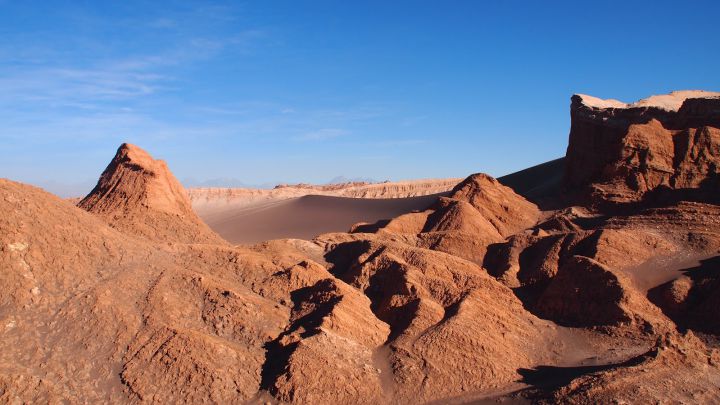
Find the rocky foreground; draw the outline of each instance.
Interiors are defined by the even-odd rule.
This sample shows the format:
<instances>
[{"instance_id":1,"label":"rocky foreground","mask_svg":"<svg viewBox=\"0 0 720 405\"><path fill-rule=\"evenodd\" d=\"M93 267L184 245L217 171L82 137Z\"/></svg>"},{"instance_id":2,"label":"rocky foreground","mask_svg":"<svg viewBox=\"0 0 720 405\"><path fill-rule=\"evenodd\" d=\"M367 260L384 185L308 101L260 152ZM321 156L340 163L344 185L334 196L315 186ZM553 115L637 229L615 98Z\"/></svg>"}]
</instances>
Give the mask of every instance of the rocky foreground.
<instances>
[{"instance_id":1,"label":"rocky foreground","mask_svg":"<svg viewBox=\"0 0 720 405\"><path fill-rule=\"evenodd\" d=\"M90 195L75 206L37 188L0 179L0 301L0 402L299 403L463 403L483 399L576 403L710 403L720 401L720 181L720 94L683 91L630 104L578 95L572 98L570 143L565 161L529 170L501 182L484 174L473 174L425 209L373 224L356 224L350 232L321 235L312 240L274 240L251 246L233 246L218 237L194 214L189 197L164 164L133 145L122 145ZM537 185L558 167L557 184Z\"/></svg>"}]
</instances>

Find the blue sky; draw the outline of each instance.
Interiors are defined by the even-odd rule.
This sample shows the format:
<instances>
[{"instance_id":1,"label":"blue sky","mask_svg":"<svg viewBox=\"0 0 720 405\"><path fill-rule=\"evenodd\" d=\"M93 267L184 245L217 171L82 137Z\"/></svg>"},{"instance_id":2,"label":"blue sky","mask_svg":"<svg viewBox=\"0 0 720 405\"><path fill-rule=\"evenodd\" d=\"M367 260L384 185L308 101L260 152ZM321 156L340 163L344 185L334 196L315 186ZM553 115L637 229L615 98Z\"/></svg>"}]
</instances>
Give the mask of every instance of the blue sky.
<instances>
[{"instance_id":1,"label":"blue sky","mask_svg":"<svg viewBox=\"0 0 720 405\"><path fill-rule=\"evenodd\" d=\"M718 1L547 2L531 1L259 1L255 2L131 1L0 1L0 177L36 184L66 196L88 191L121 142L131 142L168 161L172 171L186 184L261 184L281 182L325 182L337 176L398 180L411 178L462 177L475 172L501 175L564 155L569 125L569 97L576 92L629 101L677 89L720 90L720 35L716 22L720 9Z\"/></svg>"}]
</instances>

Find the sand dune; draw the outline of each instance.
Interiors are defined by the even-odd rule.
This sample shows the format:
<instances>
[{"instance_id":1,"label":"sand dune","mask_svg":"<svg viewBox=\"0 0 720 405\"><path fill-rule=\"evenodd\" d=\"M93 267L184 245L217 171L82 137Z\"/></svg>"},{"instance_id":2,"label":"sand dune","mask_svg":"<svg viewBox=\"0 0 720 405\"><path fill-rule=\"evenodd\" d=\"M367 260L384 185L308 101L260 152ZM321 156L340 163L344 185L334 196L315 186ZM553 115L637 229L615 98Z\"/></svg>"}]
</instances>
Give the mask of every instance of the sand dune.
<instances>
[{"instance_id":1,"label":"sand dune","mask_svg":"<svg viewBox=\"0 0 720 405\"><path fill-rule=\"evenodd\" d=\"M497 178L501 183L511 188L519 194L532 201L540 200L547 196L557 192L561 185L565 167L565 158L559 158Z\"/></svg>"},{"instance_id":2,"label":"sand dune","mask_svg":"<svg viewBox=\"0 0 720 405\"><path fill-rule=\"evenodd\" d=\"M354 224L360 222L374 222L418 210L425 209L441 195L448 192L463 179L426 179L395 182L371 183L349 183L325 185L281 185L269 190L234 188L197 188L188 190L194 211L216 232L232 243L254 243L269 239L290 238L311 238L321 233L347 231Z\"/></svg>"},{"instance_id":3,"label":"sand dune","mask_svg":"<svg viewBox=\"0 0 720 405\"><path fill-rule=\"evenodd\" d=\"M400 198L415 197L441 193L449 191L463 179L459 178L450 178L446 179L423 179L392 182L370 183L355 182L323 185L300 184L290 185L279 185L272 189L232 188L191 188L187 190L190 199L195 210L201 212L207 209L213 210L229 208L231 206L238 208L256 204L299 197L307 195L321 195L354 198Z\"/></svg>"},{"instance_id":4,"label":"sand dune","mask_svg":"<svg viewBox=\"0 0 720 405\"><path fill-rule=\"evenodd\" d=\"M403 198L375 199L311 195L279 200L270 200L241 207L231 206L210 208L206 207L198 211L201 218L216 232L231 243L253 243L271 239L288 238L310 239L320 233L346 231L354 224L360 222L373 222L383 219L387 219L416 210L425 209L435 201L440 194Z\"/></svg>"}]
</instances>

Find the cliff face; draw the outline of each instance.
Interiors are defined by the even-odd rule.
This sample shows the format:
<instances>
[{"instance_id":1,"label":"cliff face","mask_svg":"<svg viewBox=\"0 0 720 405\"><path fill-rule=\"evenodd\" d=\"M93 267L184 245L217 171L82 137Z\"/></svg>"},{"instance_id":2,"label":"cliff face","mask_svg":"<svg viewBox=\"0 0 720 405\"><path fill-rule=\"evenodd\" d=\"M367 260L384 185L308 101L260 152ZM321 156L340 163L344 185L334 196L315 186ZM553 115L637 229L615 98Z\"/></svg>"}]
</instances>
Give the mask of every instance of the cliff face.
<instances>
[{"instance_id":1,"label":"cliff face","mask_svg":"<svg viewBox=\"0 0 720 405\"><path fill-rule=\"evenodd\" d=\"M601 100L587 95L574 95L571 100L571 127L566 157L565 185L572 189L590 185L601 199L616 201L631 201L642 197L644 193L662 186L674 189L698 188L714 178L720 170L720 93L696 91L680 91L661 96L654 96L632 104L627 104L614 100Z\"/></svg>"}]
</instances>

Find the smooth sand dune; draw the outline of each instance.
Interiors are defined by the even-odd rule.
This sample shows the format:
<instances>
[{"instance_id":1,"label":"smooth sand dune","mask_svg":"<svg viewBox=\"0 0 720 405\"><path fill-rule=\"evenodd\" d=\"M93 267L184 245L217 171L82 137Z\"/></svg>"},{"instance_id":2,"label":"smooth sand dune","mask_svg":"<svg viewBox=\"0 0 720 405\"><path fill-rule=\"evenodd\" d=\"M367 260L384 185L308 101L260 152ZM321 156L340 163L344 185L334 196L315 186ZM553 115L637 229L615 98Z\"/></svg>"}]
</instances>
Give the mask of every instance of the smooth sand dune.
<instances>
[{"instance_id":1,"label":"smooth sand dune","mask_svg":"<svg viewBox=\"0 0 720 405\"><path fill-rule=\"evenodd\" d=\"M537 202L535 201L558 191L561 185L565 167L565 158L560 158L497 178L501 183L511 188L517 193L532 201Z\"/></svg>"},{"instance_id":2,"label":"smooth sand dune","mask_svg":"<svg viewBox=\"0 0 720 405\"><path fill-rule=\"evenodd\" d=\"M383 219L389 219L408 212L428 208L441 194L415 197L383 199L353 198L313 195L309 195L291 199L270 201L241 208L231 207L226 208L206 209L199 212L200 217L216 232L231 243L255 243L270 239L291 238L309 239L321 233L346 231L354 224L360 222L373 222Z\"/></svg>"}]
</instances>

